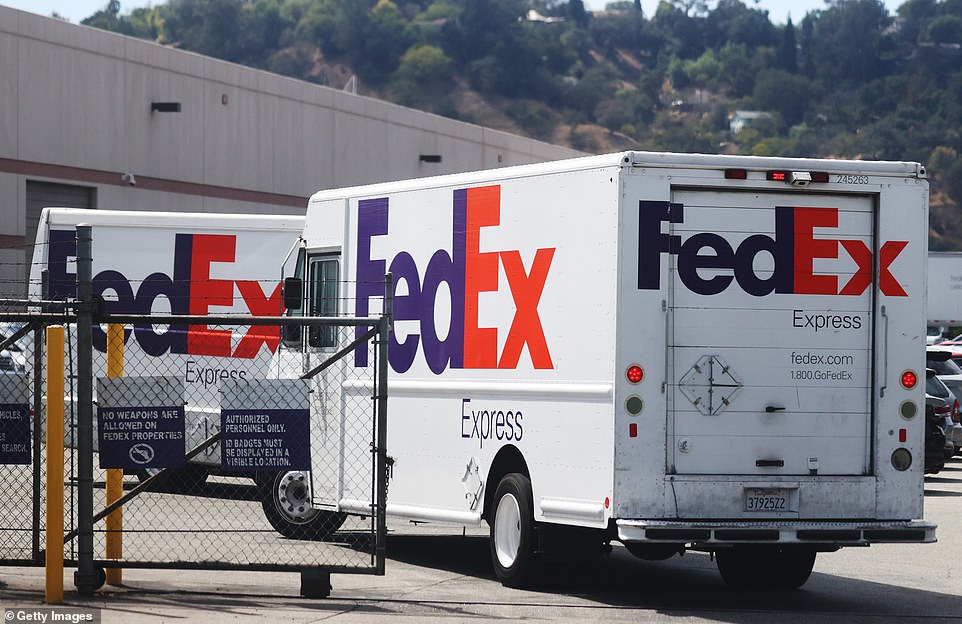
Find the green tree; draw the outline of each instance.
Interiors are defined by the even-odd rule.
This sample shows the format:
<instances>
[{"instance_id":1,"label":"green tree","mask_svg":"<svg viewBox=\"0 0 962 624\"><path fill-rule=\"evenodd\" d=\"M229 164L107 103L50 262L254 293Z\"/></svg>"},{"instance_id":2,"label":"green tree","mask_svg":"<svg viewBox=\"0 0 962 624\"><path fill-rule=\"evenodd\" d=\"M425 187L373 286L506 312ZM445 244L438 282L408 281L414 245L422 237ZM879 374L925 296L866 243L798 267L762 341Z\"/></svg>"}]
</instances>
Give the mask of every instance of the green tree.
<instances>
[{"instance_id":1,"label":"green tree","mask_svg":"<svg viewBox=\"0 0 962 624\"><path fill-rule=\"evenodd\" d=\"M450 58L439 48L425 44L420 44L409 48L401 58L396 74L397 78L418 82L444 81L451 78L453 71L453 64Z\"/></svg>"},{"instance_id":2,"label":"green tree","mask_svg":"<svg viewBox=\"0 0 962 624\"><path fill-rule=\"evenodd\" d=\"M585 8L582 0L570 0L568 4L568 14L571 20L581 28L585 28L588 24L589 20L589 15Z\"/></svg>"},{"instance_id":3,"label":"green tree","mask_svg":"<svg viewBox=\"0 0 962 624\"><path fill-rule=\"evenodd\" d=\"M782 31L776 54L776 61L777 67L791 73L796 73L798 70L798 47L795 35L795 30L790 16L787 21L786 25Z\"/></svg>"},{"instance_id":4,"label":"green tree","mask_svg":"<svg viewBox=\"0 0 962 624\"><path fill-rule=\"evenodd\" d=\"M803 76L795 74L779 69L767 69L760 73L754 84L753 99L756 107L762 110L777 111L789 125L793 125L801 121L808 108L810 101L815 95L815 90L810 80Z\"/></svg>"},{"instance_id":5,"label":"green tree","mask_svg":"<svg viewBox=\"0 0 962 624\"><path fill-rule=\"evenodd\" d=\"M834 0L828 9L818 12L814 22L814 30L808 53L813 61L813 69L821 83L837 87L861 83L878 76L880 70L879 51L882 30L888 25L889 19L886 9L880 0Z\"/></svg>"},{"instance_id":6,"label":"green tree","mask_svg":"<svg viewBox=\"0 0 962 624\"><path fill-rule=\"evenodd\" d=\"M928 36L933 42L941 44L953 44L962 43L962 17L951 15L944 15L937 18L930 23L928 27Z\"/></svg>"},{"instance_id":7,"label":"green tree","mask_svg":"<svg viewBox=\"0 0 962 624\"><path fill-rule=\"evenodd\" d=\"M360 40L353 41L350 57L359 74L371 80L379 82L388 78L398 66L402 55L410 46L414 39L409 23L404 17L396 4L390 0L378 0L377 4L370 10L363 25L359 29Z\"/></svg>"},{"instance_id":8,"label":"green tree","mask_svg":"<svg viewBox=\"0 0 962 624\"><path fill-rule=\"evenodd\" d=\"M232 61L240 61L242 57L242 48L238 36L240 31L242 4L237 0L170 0L168 7L169 11L164 24L166 41L202 54Z\"/></svg>"},{"instance_id":9,"label":"green tree","mask_svg":"<svg viewBox=\"0 0 962 624\"><path fill-rule=\"evenodd\" d=\"M942 180L952 166L959 158L958 152L953 148L941 145L934 149L927 160L928 172Z\"/></svg>"},{"instance_id":10,"label":"green tree","mask_svg":"<svg viewBox=\"0 0 962 624\"><path fill-rule=\"evenodd\" d=\"M685 11L678 7L663 1L659 4L654 21L661 30L665 43L665 51L683 58L696 58L704 51L703 20L689 16Z\"/></svg>"},{"instance_id":11,"label":"green tree","mask_svg":"<svg viewBox=\"0 0 962 624\"><path fill-rule=\"evenodd\" d=\"M761 46L775 46L777 39L777 34L775 28L771 23L766 12L749 8L740 0L719 0L716 6L707 16L705 20L705 43L711 47L718 47L727 42L744 43L750 48Z\"/></svg>"},{"instance_id":12,"label":"green tree","mask_svg":"<svg viewBox=\"0 0 962 624\"><path fill-rule=\"evenodd\" d=\"M897 10L898 15L902 18L901 31L901 37L913 43L918 39L920 34L924 32L927 23L938 15L937 0L907 0L901 4Z\"/></svg>"},{"instance_id":13,"label":"green tree","mask_svg":"<svg viewBox=\"0 0 962 624\"><path fill-rule=\"evenodd\" d=\"M957 204L962 205L962 158L950 166L945 178L946 189L949 195Z\"/></svg>"}]
</instances>

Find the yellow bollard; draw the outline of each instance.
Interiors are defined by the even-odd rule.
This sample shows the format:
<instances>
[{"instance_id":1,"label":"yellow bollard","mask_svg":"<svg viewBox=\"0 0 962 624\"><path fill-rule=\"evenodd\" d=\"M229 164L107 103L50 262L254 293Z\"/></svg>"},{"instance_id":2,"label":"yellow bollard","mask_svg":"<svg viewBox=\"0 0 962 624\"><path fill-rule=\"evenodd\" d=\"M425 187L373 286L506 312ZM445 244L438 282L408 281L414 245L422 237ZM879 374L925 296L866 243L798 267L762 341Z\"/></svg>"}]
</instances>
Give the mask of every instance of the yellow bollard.
<instances>
[{"instance_id":1,"label":"yellow bollard","mask_svg":"<svg viewBox=\"0 0 962 624\"><path fill-rule=\"evenodd\" d=\"M60 326L51 326L46 329L46 360L47 382L46 415L46 464L47 470L46 495L45 599L46 604L61 604L63 600L64 546L64 350L64 328Z\"/></svg>"},{"instance_id":2,"label":"yellow bollard","mask_svg":"<svg viewBox=\"0 0 962 624\"><path fill-rule=\"evenodd\" d=\"M109 324L107 334L107 377L122 377L124 373L124 326L120 324ZM121 560L123 555L123 527L122 512L124 508L120 507L106 516L106 559ZM123 469L106 469L106 504L109 506L123 495ZM106 583L110 585L122 585L122 568L108 568L106 570Z\"/></svg>"}]
</instances>

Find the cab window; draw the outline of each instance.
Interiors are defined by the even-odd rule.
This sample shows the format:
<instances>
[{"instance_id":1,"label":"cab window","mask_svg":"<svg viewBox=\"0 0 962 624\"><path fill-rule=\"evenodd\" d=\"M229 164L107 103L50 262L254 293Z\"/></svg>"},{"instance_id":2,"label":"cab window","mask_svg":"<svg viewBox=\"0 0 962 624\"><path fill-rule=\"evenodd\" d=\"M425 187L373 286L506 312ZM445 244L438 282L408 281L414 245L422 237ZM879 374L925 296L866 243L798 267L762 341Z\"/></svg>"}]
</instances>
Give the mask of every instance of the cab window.
<instances>
[{"instance_id":1,"label":"cab window","mask_svg":"<svg viewBox=\"0 0 962 624\"><path fill-rule=\"evenodd\" d=\"M308 294L308 312L309 316L332 317L337 316L338 310L339 263L337 256L319 256L310 258L309 265ZM326 348L338 346L337 328L332 326L315 326L310 327L309 336L309 346L316 348Z\"/></svg>"}]
</instances>

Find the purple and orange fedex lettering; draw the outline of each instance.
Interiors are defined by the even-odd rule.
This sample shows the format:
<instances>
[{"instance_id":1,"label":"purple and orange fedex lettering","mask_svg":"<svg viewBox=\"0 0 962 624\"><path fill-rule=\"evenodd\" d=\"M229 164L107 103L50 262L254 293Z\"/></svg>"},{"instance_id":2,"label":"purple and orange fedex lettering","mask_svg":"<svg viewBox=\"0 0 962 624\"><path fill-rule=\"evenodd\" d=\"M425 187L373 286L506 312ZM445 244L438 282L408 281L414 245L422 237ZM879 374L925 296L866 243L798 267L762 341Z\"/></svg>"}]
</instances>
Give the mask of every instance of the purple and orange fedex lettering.
<instances>
[{"instance_id":1,"label":"purple and orange fedex lettering","mask_svg":"<svg viewBox=\"0 0 962 624\"><path fill-rule=\"evenodd\" d=\"M180 233L175 235L172 275L156 272L148 275L136 290L124 274L116 270L104 270L93 276L93 290L96 295L112 294L105 303L107 313L150 314L158 297L167 298L172 315L208 315L211 306L233 306L235 283L251 315L280 315L282 311L281 285L277 284L270 295L265 295L258 281L236 281L211 278L211 265L215 263L231 263L235 261L236 235ZM235 350L231 350L232 332L228 330L211 330L207 326L174 324L162 333L156 333L152 324L136 324L132 330L136 341L147 354L157 357L166 353L243 358L254 358L263 344L275 353L281 340L277 328L254 326L248 328ZM50 279L50 295L53 300L76 297L76 274L67 272L68 258L76 255L75 231L70 230L52 230L47 260ZM94 348L106 352L106 334L96 323L93 327ZM131 337L129 329L125 335L125 342Z\"/></svg>"},{"instance_id":2,"label":"purple and orange fedex lettering","mask_svg":"<svg viewBox=\"0 0 962 624\"><path fill-rule=\"evenodd\" d=\"M233 282L229 280L210 279L210 267L213 262L233 263L235 259L235 237L231 236L204 234L194 234L193 239L191 261L191 296L189 300L189 311L192 316L207 316L210 306L229 306L233 304ZM203 356L223 356L230 354L231 330L210 330L205 324L191 327L187 339L187 351L192 354Z\"/></svg>"},{"instance_id":3,"label":"purple and orange fedex lettering","mask_svg":"<svg viewBox=\"0 0 962 624\"><path fill-rule=\"evenodd\" d=\"M834 275L814 275L814 262L816 258L838 258L838 241L834 240L814 238L815 228L838 228L838 210L834 208L792 208L794 219L794 292L798 294L838 294L838 277Z\"/></svg>"},{"instance_id":4,"label":"purple and orange fedex lettering","mask_svg":"<svg viewBox=\"0 0 962 624\"><path fill-rule=\"evenodd\" d=\"M392 332L388 359L394 371L405 372L411 367L420 348L431 371L439 375L446 369L476 369L517 368L526 344L533 368L552 369L553 365L538 309L555 250L551 248L537 249L530 269L525 269L520 250L480 250L482 228L499 227L501 206L500 185L454 190L453 195L451 252L441 249L434 252L422 274L410 252L400 251L390 261L372 258L371 241L373 237L389 235L389 198L361 200L358 204L356 315L365 317L370 311L369 298L380 296L384 272L389 271L394 275L396 292L403 282L406 294L394 294L394 321L418 321L419 332L401 338ZM516 309L499 357L499 327L479 327L481 293L500 291L499 274L503 267ZM435 325L435 308L439 287L444 282L451 297L449 327L439 332ZM367 366L367 351L358 349L354 359L358 366Z\"/></svg>"},{"instance_id":5,"label":"purple and orange fedex lettering","mask_svg":"<svg viewBox=\"0 0 962 624\"><path fill-rule=\"evenodd\" d=\"M470 209L467 216L465 255L465 302L464 339L465 349L464 368L492 369L497 367L497 328L479 328L479 295L483 292L497 291L499 278L499 252L480 252L480 235L482 227L498 226L500 222L500 186L466 189Z\"/></svg>"},{"instance_id":6,"label":"purple and orange fedex lettering","mask_svg":"<svg viewBox=\"0 0 962 624\"><path fill-rule=\"evenodd\" d=\"M815 229L838 229L838 209L818 207L775 207L774 237L760 234L748 236L734 249L726 239L716 233L696 233L682 241L680 236L661 233L662 222L681 223L685 220L683 204L660 201L639 201L638 289L660 289L661 254L678 255L677 270L681 282L692 292L705 295L721 294L735 280L746 293L759 297L774 293L860 296L872 285L873 255L863 241L816 238ZM879 250L879 288L882 294L890 296L908 296L890 270L891 265L908 243L904 241L886 241ZM857 270L840 289L838 275L816 274L814 267L816 259L838 259L840 244L857 266ZM755 256L763 250L771 254L775 265L770 277L763 279L756 274L754 267ZM698 269L730 269L731 274L716 274L706 278ZM712 250L710 254L701 253L703 249Z\"/></svg>"}]
</instances>

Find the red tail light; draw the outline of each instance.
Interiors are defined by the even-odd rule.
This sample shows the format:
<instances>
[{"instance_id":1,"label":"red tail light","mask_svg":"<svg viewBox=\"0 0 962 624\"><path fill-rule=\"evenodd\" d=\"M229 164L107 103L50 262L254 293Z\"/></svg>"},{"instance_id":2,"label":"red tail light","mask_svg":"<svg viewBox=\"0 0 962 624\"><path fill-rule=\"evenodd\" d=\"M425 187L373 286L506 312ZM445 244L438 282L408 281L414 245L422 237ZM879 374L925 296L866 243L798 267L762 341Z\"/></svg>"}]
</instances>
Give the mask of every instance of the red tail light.
<instances>
[{"instance_id":1,"label":"red tail light","mask_svg":"<svg viewBox=\"0 0 962 624\"><path fill-rule=\"evenodd\" d=\"M938 406L934 407L934 412L937 414L941 414L943 415L952 413L952 408L947 405L943 406Z\"/></svg>"},{"instance_id":2,"label":"red tail light","mask_svg":"<svg viewBox=\"0 0 962 624\"><path fill-rule=\"evenodd\" d=\"M962 417L960 417L960 404L958 400L955 400L952 407L951 414L952 419L953 423L958 424L962 421Z\"/></svg>"}]
</instances>

